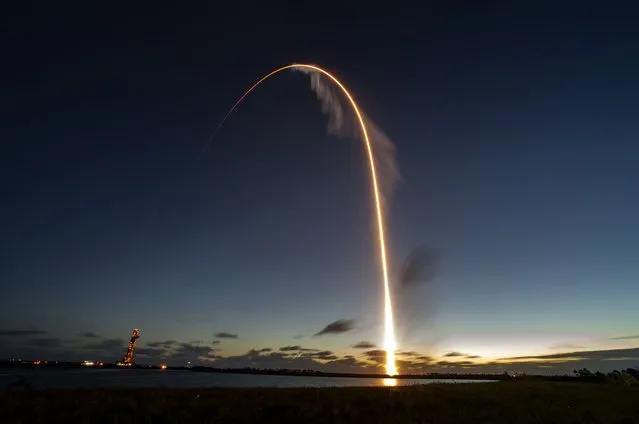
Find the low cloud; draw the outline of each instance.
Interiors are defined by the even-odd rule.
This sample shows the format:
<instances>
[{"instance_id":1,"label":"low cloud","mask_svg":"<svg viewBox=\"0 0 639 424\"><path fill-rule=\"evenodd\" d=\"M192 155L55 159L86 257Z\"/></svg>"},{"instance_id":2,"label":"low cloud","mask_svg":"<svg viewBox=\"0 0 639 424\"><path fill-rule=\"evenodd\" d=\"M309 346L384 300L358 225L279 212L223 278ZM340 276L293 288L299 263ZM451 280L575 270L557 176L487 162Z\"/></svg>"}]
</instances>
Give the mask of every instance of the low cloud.
<instances>
[{"instance_id":1,"label":"low cloud","mask_svg":"<svg viewBox=\"0 0 639 424\"><path fill-rule=\"evenodd\" d=\"M444 355L444 357L448 357L446 358L453 357L463 357L467 356L467 354L459 352L453 351L454 352L449 352Z\"/></svg>"},{"instance_id":2,"label":"low cloud","mask_svg":"<svg viewBox=\"0 0 639 424\"><path fill-rule=\"evenodd\" d=\"M291 352L295 351L304 352L318 352L321 350L319 349L309 348L305 348L301 346L297 345L291 345L293 346L288 346L280 347L279 350L285 352Z\"/></svg>"},{"instance_id":3,"label":"low cloud","mask_svg":"<svg viewBox=\"0 0 639 424\"><path fill-rule=\"evenodd\" d=\"M289 351L297 351L301 349L301 346L297 345L291 345L293 346L288 346L280 347L279 350L282 351L286 352Z\"/></svg>"},{"instance_id":4,"label":"low cloud","mask_svg":"<svg viewBox=\"0 0 639 424\"><path fill-rule=\"evenodd\" d=\"M161 359L165 353L164 349L149 347L138 347L140 348L136 348L135 355L138 356L146 356Z\"/></svg>"},{"instance_id":5,"label":"low cloud","mask_svg":"<svg viewBox=\"0 0 639 424\"><path fill-rule=\"evenodd\" d=\"M336 360L339 358L331 351L325 350L323 351L301 352L296 355L294 359L304 358L308 359L331 360Z\"/></svg>"},{"instance_id":6,"label":"low cloud","mask_svg":"<svg viewBox=\"0 0 639 424\"><path fill-rule=\"evenodd\" d=\"M616 337L610 339L612 340L626 340L639 339L639 334L635 335L631 335Z\"/></svg>"},{"instance_id":7,"label":"low cloud","mask_svg":"<svg viewBox=\"0 0 639 424\"><path fill-rule=\"evenodd\" d=\"M82 346L82 347L87 350L110 351L108 352L118 351L126 349L127 343L123 339L119 338L112 339L104 339L96 342L88 343Z\"/></svg>"},{"instance_id":8,"label":"low cloud","mask_svg":"<svg viewBox=\"0 0 639 424\"><path fill-rule=\"evenodd\" d=\"M46 331L38 330L31 330L11 329L6 330L0 330L0 336L11 337L20 337L31 336L42 335L46 334Z\"/></svg>"},{"instance_id":9,"label":"low cloud","mask_svg":"<svg viewBox=\"0 0 639 424\"><path fill-rule=\"evenodd\" d=\"M238 339L238 335L233 333L225 332L220 332L213 335L217 338L223 339L221 338L228 339Z\"/></svg>"},{"instance_id":10,"label":"low cloud","mask_svg":"<svg viewBox=\"0 0 639 424\"><path fill-rule=\"evenodd\" d=\"M599 350L600 351L580 351L531 356L524 356L501 358L501 360L564 360L568 361L587 360L609 360L612 358L631 358L639 361L639 348L631 348L629 349Z\"/></svg>"},{"instance_id":11,"label":"low cloud","mask_svg":"<svg viewBox=\"0 0 639 424\"><path fill-rule=\"evenodd\" d=\"M330 351L302 352L296 352L280 351L274 352L266 349L252 349L245 354L220 358L213 361L212 366L222 368L243 368L247 367L256 368L287 369L301 370L304 369L313 369L328 372L365 372L369 366L366 362L358 360L352 357L339 357Z\"/></svg>"},{"instance_id":12,"label":"low cloud","mask_svg":"<svg viewBox=\"0 0 639 424\"><path fill-rule=\"evenodd\" d=\"M174 340L165 340L167 341L150 342L146 343L146 346L153 347L157 347L170 348L178 344L178 342Z\"/></svg>"},{"instance_id":13,"label":"low cloud","mask_svg":"<svg viewBox=\"0 0 639 424\"><path fill-rule=\"evenodd\" d=\"M217 357L217 353L219 349L198 343L201 341L189 342L180 342L172 340L148 343L145 347L136 348L136 355L145 356L145 361L151 363L166 362L179 365L183 365L189 361L193 364L204 363L209 363Z\"/></svg>"},{"instance_id":14,"label":"low cloud","mask_svg":"<svg viewBox=\"0 0 639 424\"><path fill-rule=\"evenodd\" d=\"M35 347L48 348L59 348L69 343L69 341L59 338L47 337L49 338L34 338L25 340L23 344Z\"/></svg>"},{"instance_id":15,"label":"low cloud","mask_svg":"<svg viewBox=\"0 0 639 424\"><path fill-rule=\"evenodd\" d=\"M285 345L276 350L268 347L251 349L242 355L222 356L217 339L211 342L198 340L187 342L171 340L145 342L135 350L135 361L140 364L207 365L219 368L270 368L311 369L328 372L373 373L383 373L387 353L366 340L350 346L353 350L345 356L323 348L315 338L319 348L310 348L300 345ZM453 351L436 360L418 351L401 351L397 353L397 365L401 373L412 374L423 374L432 372L449 373L484 373L523 372L529 374L572 374L574 369L588 368L592 371L608 372L639 366L639 348L581 351L575 349L538 355L506 357L487 362L479 360L479 355ZM17 357L25 359L60 360L79 361L89 359L113 362L121 359L126 350L128 339L103 339L90 332L77 334L80 338L70 339L52 337L45 330L0 330L0 350L0 357ZM337 321L342 330L353 327L348 321L345 326ZM330 323L328 333L335 331L335 323ZM553 347L559 349L563 345L557 345Z\"/></svg>"},{"instance_id":16,"label":"low cloud","mask_svg":"<svg viewBox=\"0 0 639 424\"><path fill-rule=\"evenodd\" d=\"M364 352L364 356L365 356L367 360L371 361L378 364L382 364L386 362L386 351L381 349L373 349L375 350L371 350Z\"/></svg>"},{"instance_id":17,"label":"low cloud","mask_svg":"<svg viewBox=\"0 0 639 424\"><path fill-rule=\"evenodd\" d=\"M549 346L549 349L554 350L570 350L581 349L585 348L585 346L577 345L569 343L559 343Z\"/></svg>"},{"instance_id":18,"label":"low cloud","mask_svg":"<svg viewBox=\"0 0 639 424\"><path fill-rule=\"evenodd\" d=\"M189 343L178 343L178 347L168 357L175 357L179 358L183 357L187 357L195 359L212 359L216 357L216 352L220 349L212 348L207 346L197 345Z\"/></svg>"},{"instance_id":19,"label":"low cloud","mask_svg":"<svg viewBox=\"0 0 639 424\"><path fill-rule=\"evenodd\" d=\"M436 363L438 364L437 365L441 367L465 367L475 365L472 361L440 361Z\"/></svg>"},{"instance_id":20,"label":"low cloud","mask_svg":"<svg viewBox=\"0 0 639 424\"><path fill-rule=\"evenodd\" d=\"M347 332L353 329L355 322L354 320L343 319L339 320L333 322L329 324L320 331L314 335L319 336L327 334L339 334Z\"/></svg>"},{"instance_id":21,"label":"low cloud","mask_svg":"<svg viewBox=\"0 0 639 424\"><path fill-rule=\"evenodd\" d=\"M376 348L376 346L374 343L366 341L361 341L352 346L352 347L356 349L369 349Z\"/></svg>"}]
</instances>

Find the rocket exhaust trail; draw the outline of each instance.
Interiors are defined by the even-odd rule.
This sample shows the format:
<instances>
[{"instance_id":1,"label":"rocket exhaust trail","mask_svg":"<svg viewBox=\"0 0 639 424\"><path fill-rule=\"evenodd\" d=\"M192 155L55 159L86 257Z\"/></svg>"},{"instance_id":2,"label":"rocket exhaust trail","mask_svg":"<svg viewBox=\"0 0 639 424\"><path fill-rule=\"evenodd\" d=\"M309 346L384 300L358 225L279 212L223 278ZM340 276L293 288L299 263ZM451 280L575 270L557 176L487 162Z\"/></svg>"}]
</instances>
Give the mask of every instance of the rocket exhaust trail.
<instances>
[{"instance_id":1,"label":"rocket exhaust trail","mask_svg":"<svg viewBox=\"0 0 639 424\"><path fill-rule=\"evenodd\" d=\"M323 92L326 87L322 85L318 75L325 76L337 86L348 100L356 117L366 149L367 155L369 161L371 181L374 194L374 203L380 256L383 280L384 294L384 349L386 353L386 373L390 376L396 375L397 371L395 358L396 344L394 328L393 309L389 279L383 209L382 204L383 200L378 179L378 170L372 145L369 135L370 128L367 127L363 114L350 92L346 88L337 78L327 71L317 66L308 64L290 64L276 69L265 75L255 83L240 97L223 118L201 151L204 152L226 120L246 97L263 82L275 74L289 69L301 71L311 75L312 87L317 94L327 112L331 112L330 108L335 99ZM337 117L341 119L341 110L337 110Z\"/></svg>"}]
</instances>

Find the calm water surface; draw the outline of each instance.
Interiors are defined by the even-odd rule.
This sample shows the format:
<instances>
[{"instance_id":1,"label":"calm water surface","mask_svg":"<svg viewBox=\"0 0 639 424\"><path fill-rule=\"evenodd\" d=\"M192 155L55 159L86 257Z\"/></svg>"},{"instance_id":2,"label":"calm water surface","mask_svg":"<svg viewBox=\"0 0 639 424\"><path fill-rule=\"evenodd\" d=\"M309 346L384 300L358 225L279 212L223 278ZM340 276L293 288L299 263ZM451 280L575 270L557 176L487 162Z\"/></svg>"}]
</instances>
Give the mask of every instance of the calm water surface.
<instances>
[{"instance_id":1,"label":"calm water surface","mask_svg":"<svg viewBox=\"0 0 639 424\"><path fill-rule=\"evenodd\" d=\"M336 387L359 386L383 386L387 384L383 379L360 378L316 377L254 375L206 373L185 371L157 370L80 369L60 370L40 370L32 369L10 370L0 370L0 388L5 388L11 383L25 376L34 388L69 388L148 387L185 388L210 387ZM438 380L420 379L418 380L394 380L397 385L406 385L440 383L460 383L485 382L481 380Z\"/></svg>"}]
</instances>

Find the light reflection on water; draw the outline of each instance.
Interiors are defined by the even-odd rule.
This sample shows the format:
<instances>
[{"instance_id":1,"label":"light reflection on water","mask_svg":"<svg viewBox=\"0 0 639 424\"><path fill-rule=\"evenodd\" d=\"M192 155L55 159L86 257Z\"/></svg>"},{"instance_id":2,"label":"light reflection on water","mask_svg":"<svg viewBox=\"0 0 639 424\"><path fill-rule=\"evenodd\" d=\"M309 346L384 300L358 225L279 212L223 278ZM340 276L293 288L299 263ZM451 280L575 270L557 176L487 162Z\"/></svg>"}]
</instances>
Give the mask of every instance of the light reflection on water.
<instances>
[{"instance_id":1,"label":"light reflection on water","mask_svg":"<svg viewBox=\"0 0 639 424\"><path fill-rule=\"evenodd\" d=\"M383 385L387 387L392 387L397 386L397 380L393 378L387 378L383 379Z\"/></svg>"},{"instance_id":2,"label":"light reflection on water","mask_svg":"<svg viewBox=\"0 0 639 424\"><path fill-rule=\"evenodd\" d=\"M323 387L384 386L389 387L422 384L456 382L484 382L480 380L456 380L402 379L388 378L382 379L368 378L282 376L230 374L167 370L129 370L107 369L100 370L80 369L61 370L5 369L0 371L0 389L6 388L9 384L17 380L24 375L34 388L56 388L141 387L193 388L206 387Z\"/></svg>"}]
</instances>

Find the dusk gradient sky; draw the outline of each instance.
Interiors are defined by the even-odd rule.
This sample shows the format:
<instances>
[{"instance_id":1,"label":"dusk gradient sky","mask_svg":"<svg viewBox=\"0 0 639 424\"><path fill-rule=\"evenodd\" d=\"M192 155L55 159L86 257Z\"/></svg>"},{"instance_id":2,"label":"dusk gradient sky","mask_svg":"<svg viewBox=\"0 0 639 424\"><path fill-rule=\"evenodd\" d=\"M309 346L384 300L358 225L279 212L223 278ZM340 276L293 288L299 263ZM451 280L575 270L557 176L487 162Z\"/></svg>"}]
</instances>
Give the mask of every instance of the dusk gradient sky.
<instances>
[{"instance_id":1,"label":"dusk gradient sky","mask_svg":"<svg viewBox=\"0 0 639 424\"><path fill-rule=\"evenodd\" d=\"M391 198L388 221L389 259L394 282L407 255L420 244L437 250L436 277L396 299L401 350L413 352L414 369L463 368L445 363L469 356L485 370L495 370L500 358L532 356L527 367L548 366L549 355L575 359L571 352L585 351L578 359L560 363L571 370L581 363L605 369L639 365L639 159L639 12L633 2L536 2L532 5L433 1L419 10L375 6L313 9L243 4L235 9L208 1L172 8L159 5L44 6L36 11L12 10L5 25L0 118L1 159L0 356L118 360L132 327L141 329L139 362L190 360L225 365L298 363L282 353L244 354L252 349L298 346L318 349L298 364L316 366L336 360L335 369L359 369L376 362L374 348L354 349L356 342L382 343L382 296L366 160L361 141L327 135L327 121L305 75L286 71L266 82L238 108L203 155L202 147L223 115L248 86L271 69L293 62L315 63L335 73L352 90L363 109L395 143L402 179ZM336 320L353 320L353 328L340 334L313 335Z\"/></svg>"}]
</instances>

